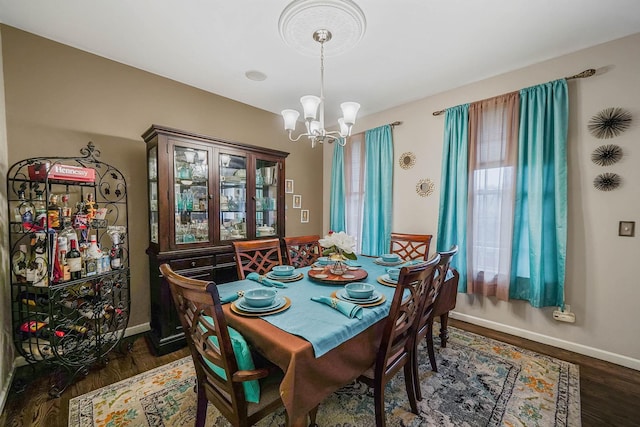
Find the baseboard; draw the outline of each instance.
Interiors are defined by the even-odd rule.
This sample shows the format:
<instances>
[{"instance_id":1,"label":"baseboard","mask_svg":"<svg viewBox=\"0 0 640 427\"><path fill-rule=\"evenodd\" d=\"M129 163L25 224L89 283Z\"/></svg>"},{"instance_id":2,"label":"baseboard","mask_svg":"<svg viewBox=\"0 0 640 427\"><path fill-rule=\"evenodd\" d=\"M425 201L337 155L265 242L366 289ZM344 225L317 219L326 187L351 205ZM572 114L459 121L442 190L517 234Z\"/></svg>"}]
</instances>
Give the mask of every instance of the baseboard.
<instances>
[{"instance_id":1,"label":"baseboard","mask_svg":"<svg viewBox=\"0 0 640 427\"><path fill-rule=\"evenodd\" d=\"M449 313L451 318L506 333L563 349L623 366L640 371L640 360L599 349L537 333L496 322L453 311Z\"/></svg>"},{"instance_id":2,"label":"baseboard","mask_svg":"<svg viewBox=\"0 0 640 427\"><path fill-rule=\"evenodd\" d=\"M147 322L142 324L129 327L125 330L124 336L125 338L131 336L140 334L150 331L150 324L151 323ZM17 356L14 360L13 367L11 375L13 376L13 374L16 368L28 365L26 361L23 356Z\"/></svg>"}]
</instances>

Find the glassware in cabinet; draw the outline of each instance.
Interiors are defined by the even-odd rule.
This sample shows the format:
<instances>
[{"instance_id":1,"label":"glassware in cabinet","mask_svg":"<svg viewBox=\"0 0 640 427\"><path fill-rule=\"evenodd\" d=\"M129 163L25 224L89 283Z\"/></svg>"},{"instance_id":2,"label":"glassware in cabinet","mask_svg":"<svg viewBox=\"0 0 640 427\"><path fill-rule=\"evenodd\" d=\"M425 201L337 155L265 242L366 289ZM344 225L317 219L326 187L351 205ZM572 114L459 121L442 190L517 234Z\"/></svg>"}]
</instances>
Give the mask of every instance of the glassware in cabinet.
<instances>
[{"instance_id":1,"label":"glassware in cabinet","mask_svg":"<svg viewBox=\"0 0 640 427\"><path fill-rule=\"evenodd\" d=\"M242 155L225 152L219 152L218 157L218 166L220 174L220 189L219 193L220 213L220 233L219 237L221 241L225 241L246 238L247 234L247 157Z\"/></svg>"},{"instance_id":2,"label":"glassware in cabinet","mask_svg":"<svg viewBox=\"0 0 640 427\"><path fill-rule=\"evenodd\" d=\"M209 199L210 190L209 171L209 156L210 150L176 142L173 146L173 174L174 196L174 228L175 244L179 246L197 243L205 243L210 242Z\"/></svg>"}]
</instances>

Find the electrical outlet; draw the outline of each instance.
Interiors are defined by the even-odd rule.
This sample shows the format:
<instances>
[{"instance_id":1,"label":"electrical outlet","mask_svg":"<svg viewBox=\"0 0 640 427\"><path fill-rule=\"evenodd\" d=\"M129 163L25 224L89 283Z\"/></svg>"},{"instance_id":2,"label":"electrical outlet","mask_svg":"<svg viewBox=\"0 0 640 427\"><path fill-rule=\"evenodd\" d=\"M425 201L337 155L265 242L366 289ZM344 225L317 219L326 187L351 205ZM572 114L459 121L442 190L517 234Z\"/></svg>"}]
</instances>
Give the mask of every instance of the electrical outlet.
<instances>
[{"instance_id":1,"label":"electrical outlet","mask_svg":"<svg viewBox=\"0 0 640 427\"><path fill-rule=\"evenodd\" d=\"M571 323L575 323L575 314L570 311L570 307L569 305L565 305L564 310L560 307L559 306L557 310L554 310L553 314L553 318L558 321L566 322Z\"/></svg>"}]
</instances>

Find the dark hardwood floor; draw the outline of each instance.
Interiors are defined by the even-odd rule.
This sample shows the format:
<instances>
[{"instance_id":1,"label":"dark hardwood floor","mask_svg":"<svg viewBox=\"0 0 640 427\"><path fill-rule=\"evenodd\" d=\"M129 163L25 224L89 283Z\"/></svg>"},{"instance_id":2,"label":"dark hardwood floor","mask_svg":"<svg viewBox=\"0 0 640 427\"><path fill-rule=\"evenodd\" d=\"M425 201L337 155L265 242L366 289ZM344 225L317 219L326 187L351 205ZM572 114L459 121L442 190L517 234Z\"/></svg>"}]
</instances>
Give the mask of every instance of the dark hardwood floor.
<instances>
[{"instance_id":1,"label":"dark hardwood floor","mask_svg":"<svg viewBox=\"0 0 640 427\"><path fill-rule=\"evenodd\" d=\"M28 367L20 368L0 419L0 426L15 427L24 426L62 427L67 425L69 399L189 355L185 349L157 358L151 354L143 337L134 340L131 352L123 354L116 352L112 353L109 363L103 368L90 371L88 375L67 388L61 397L52 399L48 394L51 383L51 379L47 372L40 372L33 375ZM638 371L553 347L452 319L449 323L453 326L580 365L580 376L582 423L584 427L617 426L640 426L640 371ZM29 379L22 391L15 390L23 378Z\"/></svg>"}]
</instances>

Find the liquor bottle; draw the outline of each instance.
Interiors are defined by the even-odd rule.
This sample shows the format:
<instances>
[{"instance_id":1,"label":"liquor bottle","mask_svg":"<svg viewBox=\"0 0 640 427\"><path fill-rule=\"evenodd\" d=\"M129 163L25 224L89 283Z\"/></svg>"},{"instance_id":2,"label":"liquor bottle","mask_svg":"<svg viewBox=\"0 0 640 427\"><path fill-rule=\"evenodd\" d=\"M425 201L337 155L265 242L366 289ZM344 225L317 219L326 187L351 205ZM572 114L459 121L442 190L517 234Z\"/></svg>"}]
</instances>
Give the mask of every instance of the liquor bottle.
<instances>
[{"instance_id":1,"label":"liquor bottle","mask_svg":"<svg viewBox=\"0 0 640 427\"><path fill-rule=\"evenodd\" d=\"M67 251L70 246L70 240L74 240L78 243L78 239L77 234L75 230L72 226L72 221L70 217L65 216L63 219L63 230L59 233L59 237L66 239ZM79 247L78 244L75 246Z\"/></svg>"},{"instance_id":2,"label":"liquor bottle","mask_svg":"<svg viewBox=\"0 0 640 427\"><path fill-rule=\"evenodd\" d=\"M63 219L62 218L63 225L64 223L64 219L69 218L70 221L71 217L71 208L68 203L69 199L69 194L63 194L62 197L62 202L63 204L61 208L61 215Z\"/></svg>"},{"instance_id":3,"label":"liquor bottle","mask_svg":"<svg viewBox=\"0 0 640 427\"><path fill-rule=\"evenodd\" d=\"M81 255L77 248L78 242L77 240L71 240L70 243L71 248L66 255L66 259L69 267L71 279L72 280L80 279L82 275L82 264Z\"/></svg>"},{"instance_id":4,"label":"liquor bottle","mask_svg":"<svg viewBox=\"0 0 640 427\"><path fill-rule=\"evenodd\" d=\"M113 243L109 254L110 260L111 269L115 270L116 269L120 269L122 266L122 249L119 245L119 234L115 233L111 235Z\"/></svg>"},{"instance_id":5,"label":"liquor bottle","mask_svg":"<svg viewBox=\"0 0 640 427\"><path fill-rule=\"evenodd\" d=\"M83 208L84 214L88 215L87 216L87 220L90 222L95 216L98 208L98 206L94 199L94 195L92 193L88 193L86 199L84 202Z\"/></svg>"},{"instance_id":6,"label":"liquor bottle","mask_svg":"<svg viewBox=\"0 0 640 427\"><path fill-rule=\"evenodd\" d=\"M36 199L34 203L35 211L35 218L34 223L38 225L44 229L47 225L47 207L44 200L42 191L36 191Z\"/></svg>"},{"instance_id":7,"label":"liquor bottle","mask_svg":"<svg viewBox=\"0 0 640 427\"><path fill-rule=\"evenodd\" d=\"M85 260L85 268L86 276L92 276L98 274L98 265L97 267L98 260L102 258L102 254L97 244L97 235L90 235L90 242L89 246L86 251Z\"/></svg>"},{"instance_id":8,"label":"liquor bottle","mask_svg":"<svg viewBox=\"0 0 640 427\"><path fill-rule=\"evenodd\" d=\"M60 269L62 273L61 280L63 282L69 281L71 279L69 266L66 259L67 254L68 250L68 241L66 237L59 236L57 240L58 240L58 258Z\"/></svg>"},{"instance_id":9,"label":"liquor bottle","mask_svg":"<svg viewBox=\"0 0 640 427\"><path fill-rule=\"evenodd\" d=\"M21 221L25 229L30 229L34 219L35 209L32 203L26 199L24 190L19 190L18 193L19 203L18 210L21 217L20 221Z\"/></svg>"},{"instance_id":10,"label":"liquor bottle","mask_svg":"<svg viewBox=\"0 0 640 427\"><path fill-rule=\"evenodd\" d=\"M49 204L47 208L47 212L48 224L49 228L57 229L60 228L61 210L60 206L58 204L58 195L52 193L49 198Z\"/></svg>"}]
</instances>

